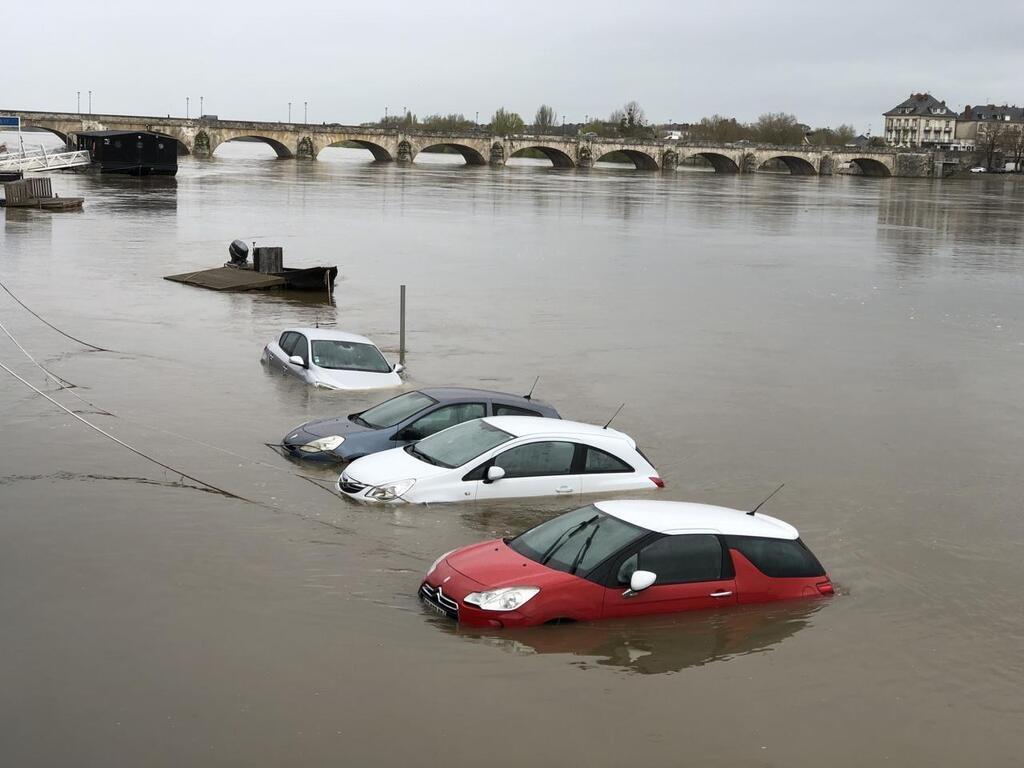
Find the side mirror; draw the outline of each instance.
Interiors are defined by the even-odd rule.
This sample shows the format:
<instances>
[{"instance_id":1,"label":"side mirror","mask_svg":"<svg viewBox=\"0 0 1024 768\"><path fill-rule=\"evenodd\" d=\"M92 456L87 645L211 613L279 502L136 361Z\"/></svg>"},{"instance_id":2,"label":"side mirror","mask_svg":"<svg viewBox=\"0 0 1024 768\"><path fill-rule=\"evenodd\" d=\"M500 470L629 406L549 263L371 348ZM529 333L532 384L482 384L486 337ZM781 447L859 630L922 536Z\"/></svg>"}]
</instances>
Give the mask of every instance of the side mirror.
<instances>
[{"instance_id":1,"label":"side mirror","mask_svg":"<svg viewBox=\"0 0 1024 768\"><path fill-rule=\"evenodd\" d=\"M623 592L623 597L626 598L632 597L653 585L657 577L655 573L649 571L637 570L631 576L629 589Z\"/></svg>"},{"instance_id":2,"label":"side mirror","mask_svg":"<svg viewBox=\"0 0 1024 768\"><path fill-rule=\"evenodd\" d=\"M405 366L401 363L395 363L392 367L393 372L400 374L405 370Z\"/></svg>"},{"instance_id":3,"label":"side mirror","mask_svg":"<svg viewBox=\"0 0 1024 768\"><path fill-rule=\"evenodd\" d=\"M289 363L300 367L306 367L306 364L302 357L297 355L293 355L289 357Z\"/></svg>"},{"instance_id":4,"label":"side mirror","mask_svg":"<svg viewBox=\"0 0 1024 768\"><path fill-rule=\"evenodd\" d=\"M498 466L492 465L487 469L485 481L487 483L492 483L505 477L506 473L504 469Z\"/></svg>"}]
</instances>

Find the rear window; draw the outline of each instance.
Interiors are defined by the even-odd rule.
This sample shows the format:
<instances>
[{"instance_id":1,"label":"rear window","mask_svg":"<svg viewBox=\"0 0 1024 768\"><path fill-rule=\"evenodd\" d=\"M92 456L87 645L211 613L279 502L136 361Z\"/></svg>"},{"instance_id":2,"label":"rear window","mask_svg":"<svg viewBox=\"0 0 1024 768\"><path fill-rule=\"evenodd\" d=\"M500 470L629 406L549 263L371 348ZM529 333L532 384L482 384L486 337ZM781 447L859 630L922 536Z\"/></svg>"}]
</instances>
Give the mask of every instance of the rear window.
<instances>
[{"instance_id":1,"label":"rear window","mask_svg":"<svg viewBox=\"0 0 1024 768\"><path fill-rule=\"evenodd\" d=\"M522 416L539 417L543 414L532 410L511 405L498 403L493 403L494 416Z\"/></svg>"},{"instance_id":2,"label":"rear window","mask_svg":"<svg viewBox=\"0 0 1024 768\"><path fill-rule=\"evenodd\" d=\"M742 553L756 568L769 577L783 578L788 577L815 577L824 575L825 571L817 559L800 539L793 540L738 536L727 536L726 540L729 547Z\"/></svg>"}]
</instances>

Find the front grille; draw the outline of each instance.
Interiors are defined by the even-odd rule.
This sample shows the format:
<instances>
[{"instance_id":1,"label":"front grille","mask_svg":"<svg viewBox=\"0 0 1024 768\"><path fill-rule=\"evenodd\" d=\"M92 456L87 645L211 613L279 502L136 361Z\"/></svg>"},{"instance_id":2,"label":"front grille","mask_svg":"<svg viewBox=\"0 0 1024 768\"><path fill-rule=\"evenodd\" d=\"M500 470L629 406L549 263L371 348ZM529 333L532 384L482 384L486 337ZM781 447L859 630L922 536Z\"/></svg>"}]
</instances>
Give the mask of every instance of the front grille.
<instances>
[{"instance_id":1,"label":"front grille","mask_svg":"<svg viewBox=\"0 0 1024 768\"><path fill-rule=\"evenodd\" d=\"M368 486L353 480L343 473L340 477L339 482L339 486L342 491L352 494L357 494L365 490Z\"/></svg>"},{"instance_id":2,"label":"front grille","mask_svg":"<svg viewBox=\"0 0 1024 768\"><path fill-rule=\"evenodd\" d=\"M443 587L434 588L425 582L420 587L419 594L422 599L434 608L438 609L450 618L457 620L459 607L457 602L443 593Z\"/></svg>"}]
</instances>

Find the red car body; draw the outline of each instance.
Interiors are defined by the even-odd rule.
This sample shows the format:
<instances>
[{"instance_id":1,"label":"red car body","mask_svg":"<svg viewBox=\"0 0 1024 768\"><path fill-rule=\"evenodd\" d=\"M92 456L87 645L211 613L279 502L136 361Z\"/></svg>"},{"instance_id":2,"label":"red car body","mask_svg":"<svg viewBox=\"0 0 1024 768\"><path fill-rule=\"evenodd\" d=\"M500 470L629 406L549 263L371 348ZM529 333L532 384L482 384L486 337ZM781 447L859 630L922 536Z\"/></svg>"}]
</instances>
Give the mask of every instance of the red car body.
<instances>
[{"instance_id":1,"label":"red car body","mask_svg":"<svg viewBox=\"0 0 1024 768\"><path fill-rule=\"evenodd\" d=\"M584 573L571 573L543 563L516 550L518 539L487 541L458 549L440 559L422 582L419 595L427 606L471 627L522 627L567 621L582 621L670 613L833 594L833 587L828 576L789 525L770 517L703 505L656 501L614 501L597 503L562 517L595 511L602 517L634 525L638 531L635 538ZM705 549L716 539L721 547L721 567L710 571L714 578L654 584L637 592L621 580L628 560L643 564L643 555L669 536L699 536ZM465 599L471 596L517 586L540 590L511 610L486 609ZM578 552L586 540L573 541L571 530L568 547ZM786 571L802 573L794 576L768 575ZM763 563L761 569L751 561L751 556ZM673 567L662 555L661 566ZM684 545L682 538L667 543Z\"/></svg>"}]
</instances>

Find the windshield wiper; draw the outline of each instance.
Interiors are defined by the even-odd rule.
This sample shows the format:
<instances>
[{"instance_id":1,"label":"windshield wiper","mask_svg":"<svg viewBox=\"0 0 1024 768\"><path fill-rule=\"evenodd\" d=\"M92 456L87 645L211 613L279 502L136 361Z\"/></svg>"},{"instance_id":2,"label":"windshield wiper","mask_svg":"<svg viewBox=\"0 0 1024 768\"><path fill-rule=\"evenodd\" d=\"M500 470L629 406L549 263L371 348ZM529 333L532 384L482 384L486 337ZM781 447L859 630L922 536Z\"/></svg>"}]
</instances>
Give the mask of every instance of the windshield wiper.
<instances>
[{"instance_id":1,"label":"windshield wiper","mask_svg":"<svg viewBox=\"0 0 1024 768\"><path fill-rule=\"evenodd\" d=\"M588 519L583 521L573 528L565 531L554 541L542 555L539 561L540 565L545 565L553 556L557 550L559 548L572 537L598 519L599 515L596 514Z\"/></svg>"},{"instance_id":2,"label":"windshield wiper","mask_svg":"<svg viewBox=\"0 0 1024 768\"><path fill-rule=\"evenodd\" d=\"M425 462L435 466L447 466L438 460L416 449L415 444L411 444L406 447L407 452Z\"/></svg>"},{"instance_id":3,"label":"windshield wiper","mask_svg":"<svg viewBox=\"0 0 1024 768\"><path fill-rule=\"evenodd\" d=\"M575 574L585 555L589 549L592 542L601 524L599 521L594 527L592 532L581 547L574 559L570 567L569 574Z\"/></svg>"},{"instance_id":4,"label":"windshield wiper","mask_svg":"<svg viewBox=\"0 0 1024 768\"><path fill-rule=\"evenodd\" d=\"M354 414L349 416L349 420L354 423L363 426L370 428L377 428L362 418L361 414Z\"/></svg>"}]
</instances>

